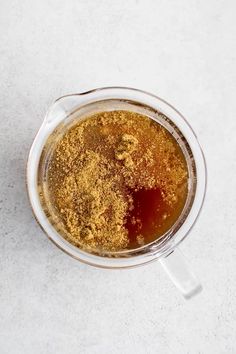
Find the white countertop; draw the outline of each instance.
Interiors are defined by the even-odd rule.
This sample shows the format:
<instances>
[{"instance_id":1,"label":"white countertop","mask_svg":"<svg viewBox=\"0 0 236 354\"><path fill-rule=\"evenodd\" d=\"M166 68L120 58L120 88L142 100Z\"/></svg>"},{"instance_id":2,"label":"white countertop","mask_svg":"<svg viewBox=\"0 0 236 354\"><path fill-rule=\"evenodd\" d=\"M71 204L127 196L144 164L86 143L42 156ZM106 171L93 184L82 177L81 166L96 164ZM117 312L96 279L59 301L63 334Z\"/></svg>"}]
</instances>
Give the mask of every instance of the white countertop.
<instances>
[{"instance_id":1,"label":"white countertop","mask_svg":"<svg viewBox=\"0 0 236 354\"><path fill-rule=\"evenodd\" d=\"M1 2L0 21L0 220L1 226L0 249L0 354L75 354L112 353L209 354L236 353L236 166L236 49L235 0L130 1L87 0L51 1L10 0ZM196 226L181 247L189 260L190 265L202 282L203 292L188 302L183 299L157 262L137 269L122 271L99 270L82 264L65 255L48 240L32 216L25 189L25 167L29 148L50 103L62 94L85 91L92 88L113 85L131 86L152 92L169 101L186 116L196 132L206 154L209 181L207 197L202 214Z\"/></svg>"}]
</instances>

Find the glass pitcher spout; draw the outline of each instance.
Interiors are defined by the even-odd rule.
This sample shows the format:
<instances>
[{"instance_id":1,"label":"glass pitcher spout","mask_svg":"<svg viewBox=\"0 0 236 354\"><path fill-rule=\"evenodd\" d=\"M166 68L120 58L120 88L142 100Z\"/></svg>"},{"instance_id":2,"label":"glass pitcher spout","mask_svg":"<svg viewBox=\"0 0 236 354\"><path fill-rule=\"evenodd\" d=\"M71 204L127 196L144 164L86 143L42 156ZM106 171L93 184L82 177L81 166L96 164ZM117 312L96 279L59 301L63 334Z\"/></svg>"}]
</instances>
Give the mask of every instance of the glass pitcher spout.
<instances>
[{"instance_id":1,"label":"glass pitcher spout","mask_svg":"<svg viewBox=\"0 0 236 354\"><path fill-rule=\"evenodd\" d=\"M58 124L65 119L66 116L75 110L82 104L84 103L84 93L79 94L78 92L78 94L74 94L62 96L52 103L46 114L44 121L44 124Z\"/></svg>"}]
</instances>

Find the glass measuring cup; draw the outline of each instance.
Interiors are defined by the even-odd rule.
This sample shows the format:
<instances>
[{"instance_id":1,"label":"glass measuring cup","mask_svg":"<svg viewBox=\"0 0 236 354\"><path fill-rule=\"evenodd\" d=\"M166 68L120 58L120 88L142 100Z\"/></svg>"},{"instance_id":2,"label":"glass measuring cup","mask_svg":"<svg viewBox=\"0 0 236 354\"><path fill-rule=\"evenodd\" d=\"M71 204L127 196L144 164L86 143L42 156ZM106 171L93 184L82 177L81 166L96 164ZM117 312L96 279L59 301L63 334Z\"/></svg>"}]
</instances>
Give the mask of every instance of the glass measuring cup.
<instances>
[{"instance_id":1,"label":"glass measuring cup","mask_svg":"<svg viewBox=\"0 0 236 354\"><path fill-rule=\"evenodd\" d=\"M195 134L187 122L177 110L166 102L156 96L140 90L120 87L108 87L93 90L83 93L64 96L56 100L49 109L30 150L27 167L27 183L29 196L32 208L36 218L48 237L61 249L69 255L85 263L99 267L114 269L128 268L145 264L158 259L165 269L175 284L187 299L200 291L201 286L188 269L177 247L182 240L186 237L193 226L199 214L204 200L206 185L206 169L204 157ZM180 216L173 226L160 238L148 244L135 249L125 250L118 252L110 252L102 256L86 252L71 244L63 238L48 217L47 211L40 201L38 186L39 182L38 173L40 159L45 143L59 125L68 126L76 119L78 120L97 112L122 109L132 111L146 115L165 127L177 140L186 158L189 175L187 200Z\"/></svg>"}]
</instances>

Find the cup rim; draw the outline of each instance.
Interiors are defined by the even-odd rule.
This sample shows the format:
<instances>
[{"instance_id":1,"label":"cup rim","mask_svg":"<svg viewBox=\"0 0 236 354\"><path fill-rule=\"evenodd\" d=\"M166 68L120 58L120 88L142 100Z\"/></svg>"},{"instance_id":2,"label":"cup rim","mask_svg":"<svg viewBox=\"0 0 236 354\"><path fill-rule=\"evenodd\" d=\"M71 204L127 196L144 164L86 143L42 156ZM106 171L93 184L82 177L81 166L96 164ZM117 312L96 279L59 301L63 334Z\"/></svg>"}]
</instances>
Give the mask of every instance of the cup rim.
<instances>
[{"instance_id":1,"label":"cup rim","mask_svg":"<svg viewBox=\"0 0 236 354\"><path fill-rule=\"evenodd\" d=\"M153 261L160 257L170 253L185 239L192 229L196 222L201 212L205 197L207 182L207 173L205 157L196 135L191 126L184 116L173 106L163 99L158 96L143 90L129 87L115 86L111 87L102 87L79 93L64 95L56 99L51 107L61 100L71 97L79 97L84 96L98 92L121 91L141 94L152 98L162 103L180 117L182 121L188 128L191 133L199 153L202 160L203 188L201 199L194 217L191 224L188 229L181 238L174 243L169 244L169 247L163 248L160 255L156 251L152 252L149 248L155 241L133 250L126 250L119 252L114 252L115 255L135 254L130 257L132 260L136 260L139 262L130 262L133 264L109 264L112 258L95 254L92 254L82 250L79 248L72 245L64 239L65 242L69 244L70 252L67 247L64 247L52 237L42 224L39 219L32 201L32 190L30 189L29 182L30 167L31 159L35 145L36 144L50 110L50 107L43 122L32 144L28 157L26 171L27 176L26 181L28 195L31 207L35 218L38 223L49 239L59 248L67 254L78 260L90 265L103 268L115 268L119 269L124 268L132 268L132 267L148 263ZM173 119L160 108L159 112L164 113L169 119L175 123ZM71 247L76 248L77 253L71 252ZM102 258L106 262L96 262L95 259L100 260ZM116 260L126 260L126 258L116 258ZM189 144L189 139L184 135L184 136ZM126 100L125 93L124 94L123 100ZM104 97L99 100L109 99ZM183 225L185 224L186 220L184 220ZM113 97L113 99L117 99L117 97ZM171 238L175 239L175 235ZM95 100L90 101L95 103ZM142 260L140 263L140 256ZM182 132L181 128L178 129ZM94 258L91 260L88 258ZM181 230L182 225L180 227Z\"/></svg>"}]
</instances>

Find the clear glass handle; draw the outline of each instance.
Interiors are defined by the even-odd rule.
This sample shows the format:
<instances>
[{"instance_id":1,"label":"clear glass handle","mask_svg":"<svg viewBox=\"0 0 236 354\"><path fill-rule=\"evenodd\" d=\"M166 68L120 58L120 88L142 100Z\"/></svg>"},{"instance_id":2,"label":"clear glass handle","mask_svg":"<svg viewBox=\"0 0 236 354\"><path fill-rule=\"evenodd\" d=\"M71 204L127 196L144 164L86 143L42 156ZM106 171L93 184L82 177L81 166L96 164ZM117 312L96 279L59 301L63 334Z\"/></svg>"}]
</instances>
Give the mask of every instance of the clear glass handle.
<instances>
[{"instance_id":1,"label":"clear glass handle","mask_svg":"<svg viewBox=\"0 0 236 354\"><path fill-rule=\"evenodd\" d=\"M180 290L185 299L189 299L200 292L201 292L202 288L201 284L199 282L195 277L191 271L189 270L183 255L182 254L179 249L175 249L174 251L165 257L161 258L160 261L163 267L176 287Z\"/></svg>"}]
</instances>

